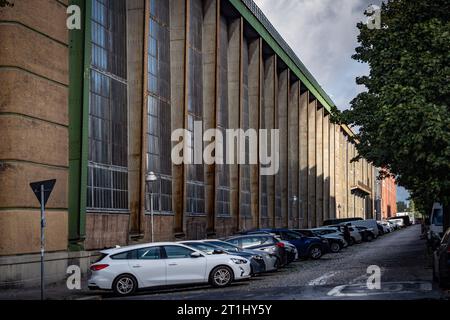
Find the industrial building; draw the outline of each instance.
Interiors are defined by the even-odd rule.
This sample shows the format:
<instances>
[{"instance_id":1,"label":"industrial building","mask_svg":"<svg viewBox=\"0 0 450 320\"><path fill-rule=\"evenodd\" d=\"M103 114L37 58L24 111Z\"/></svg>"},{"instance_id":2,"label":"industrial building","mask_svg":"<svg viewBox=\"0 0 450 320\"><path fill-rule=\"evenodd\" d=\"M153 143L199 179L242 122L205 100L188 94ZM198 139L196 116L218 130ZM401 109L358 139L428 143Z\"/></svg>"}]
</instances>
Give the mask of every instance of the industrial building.
<instances>
[{"instance_id":1,"label":"industrial building","mask_svg":"<svg viewBox=\"0 0 450 320\"><path fill-rule=\"evenodd\" d=\"M197 239L224 236L242 230L264 227L319 227L325 219L340 217L374 218L375 169L364 159L351 161L357 154L355 145L348 140L353 134L350 128L332 123L330 113L333 102L252 0L36 0L32 1L15 1L14 6L0 9L0 264L0 282L13 286L19 278L33 280L38 273L38 258L40 235L39 204L28 184L33 181L58 179L47 205L46 249L49 267L54 271L48 280L59 280L68 264L87 265L92 254L102 248L148 241L155 240ZM280 129L280 167L277 175L260 175L260 164L208 164L176 165L171 161L171 133L179 127L192 131L194 121L202 121L204 128ZM68 30L66 25L68 5L77 5L81 10L81 29ZM146 176L151 170L159 178L154 182L146 183ZM154 226L151 222L150 196L153 196Z\"/></svg>"}]
</instances>

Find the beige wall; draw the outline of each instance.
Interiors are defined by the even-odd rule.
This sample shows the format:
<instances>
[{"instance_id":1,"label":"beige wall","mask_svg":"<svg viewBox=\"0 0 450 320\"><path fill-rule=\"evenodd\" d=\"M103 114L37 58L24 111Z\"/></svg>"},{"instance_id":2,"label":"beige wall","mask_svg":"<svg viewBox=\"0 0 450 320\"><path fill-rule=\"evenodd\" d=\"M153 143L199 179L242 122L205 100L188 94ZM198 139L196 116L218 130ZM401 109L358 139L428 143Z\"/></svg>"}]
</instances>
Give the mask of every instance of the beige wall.
<instances>
[{"instance_id":1,"label":"beige wall","mask_svg":"<svg viewBox=\"0 0 450 320\"><path fill-rule=\"evenodd\" d=\"M55 188L47 204L46 250L51 251L63 250L67 249L68 227L67 204L68 166L68 32L65 27L66 15L66 7L61 1L49 0L38 0L34 1L14 1L14 7L1 8L0 14L0 103L0 255L31 253L40 251L40 217L39 204L29 186L30 182L57 178Z\"/></svg>"}]
</instances>

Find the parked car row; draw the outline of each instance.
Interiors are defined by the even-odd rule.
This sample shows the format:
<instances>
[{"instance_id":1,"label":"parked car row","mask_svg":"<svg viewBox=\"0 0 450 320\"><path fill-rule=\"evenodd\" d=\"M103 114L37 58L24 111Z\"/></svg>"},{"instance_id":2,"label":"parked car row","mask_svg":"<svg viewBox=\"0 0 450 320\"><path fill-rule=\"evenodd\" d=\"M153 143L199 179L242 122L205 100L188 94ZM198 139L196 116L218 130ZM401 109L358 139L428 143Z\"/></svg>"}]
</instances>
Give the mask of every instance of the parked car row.
<instances>
[{"instance_id":1,"label":"parked car row","mask_svg":"<svg viewBox=\"0 0 450 320\"><path fill-rule=\"evenodd\" d=\"M271 228L245 231L222 239L189 240L177 242L166 242L142 244L125 247L118 247L101 251L101 256L90 268L92 274L88 282L89 289L112 290L116 295L123 296L134 294L137 289L207 283L215 287L224 287L237 280L247 279L258 274L275 271L299 259L319 259L325 254L337 252L350 245L372 240L385 233L385 228L380 232L377 226L384 226L382 222L377 224L376 220L358 220L356 221L346 221L317 228L304 229ZM386 231L390 230L386 224Z\"/></svg>"}]
</instances>

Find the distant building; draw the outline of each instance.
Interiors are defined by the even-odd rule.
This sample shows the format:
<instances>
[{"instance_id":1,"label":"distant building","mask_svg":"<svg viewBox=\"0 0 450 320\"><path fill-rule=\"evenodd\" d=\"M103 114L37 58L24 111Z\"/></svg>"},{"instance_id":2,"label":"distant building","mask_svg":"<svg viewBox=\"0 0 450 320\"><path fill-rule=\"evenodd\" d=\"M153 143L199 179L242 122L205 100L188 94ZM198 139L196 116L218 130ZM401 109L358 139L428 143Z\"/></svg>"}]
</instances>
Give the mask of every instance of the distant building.
<instances>
[{"instance_id":1,"label":"distant building","mask_svg":"<svg viewBox=\"0 0 450 320\"><path fill-rule=\"evenodd\" d=\"M391 217L396 216L397 210L397 206L396 202L397 196L397 188L395 179L392 177L382 179L381 184L381 215L384 219Z\"/></svg>"}]
</instances>

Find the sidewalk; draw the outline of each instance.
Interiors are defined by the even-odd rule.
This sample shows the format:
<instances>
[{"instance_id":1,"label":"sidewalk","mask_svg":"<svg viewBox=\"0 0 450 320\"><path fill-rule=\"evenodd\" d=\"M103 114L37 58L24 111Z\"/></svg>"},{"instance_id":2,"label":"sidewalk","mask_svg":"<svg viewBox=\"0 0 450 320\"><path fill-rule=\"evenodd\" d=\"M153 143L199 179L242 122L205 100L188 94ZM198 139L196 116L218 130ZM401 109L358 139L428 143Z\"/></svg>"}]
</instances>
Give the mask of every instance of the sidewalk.
<instances>
[{"instance_id":1,"label":"sidewalk","mask_svg":"<svg viewBox=\"0 0 450 320\"><path fill-rule=\"evenodd\" d=\"M45 300L100 300L102 297L98 292L87 289L87 284L86 280L82 280L81 290L69 290L67 287L66 282L55 284L47 285L45 288ZM10 289L6 289L0 288L0 300L40 300L40 287L32 287L34 288Z\"/></svg>"}]
</instances>

